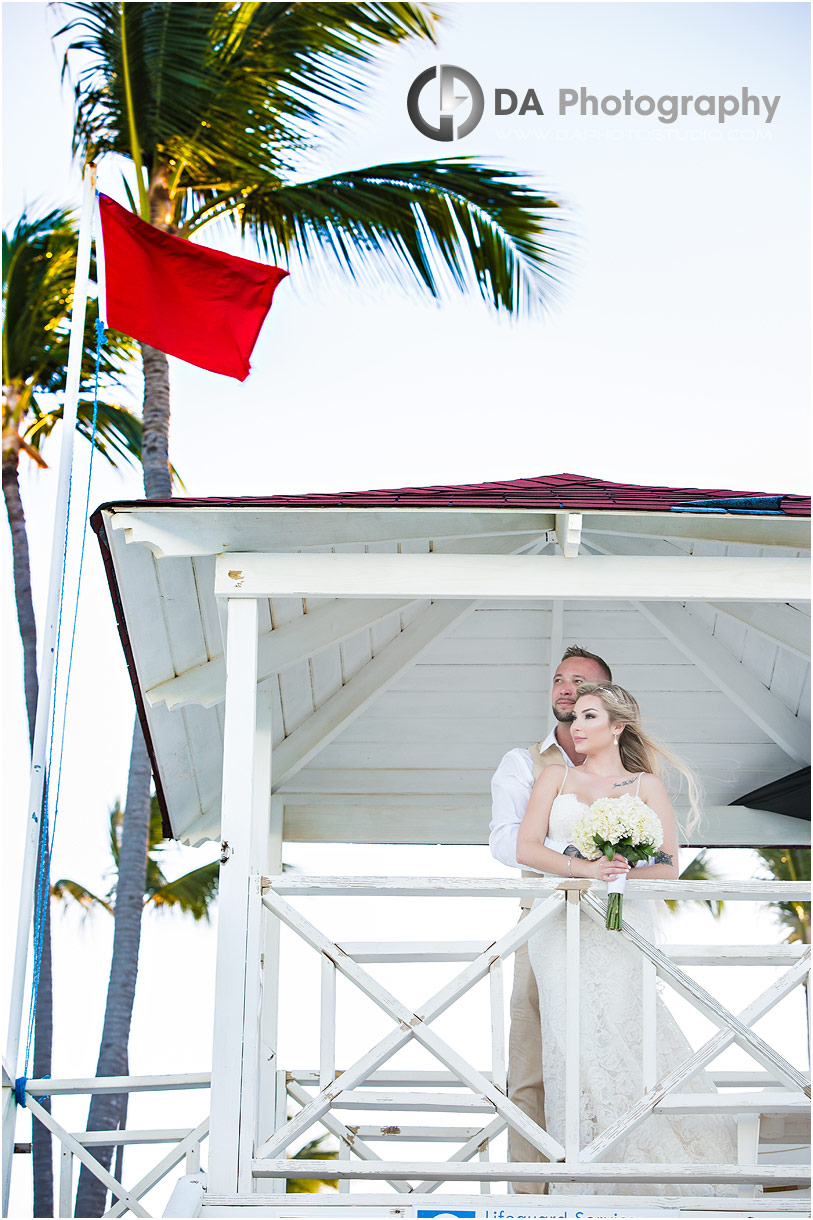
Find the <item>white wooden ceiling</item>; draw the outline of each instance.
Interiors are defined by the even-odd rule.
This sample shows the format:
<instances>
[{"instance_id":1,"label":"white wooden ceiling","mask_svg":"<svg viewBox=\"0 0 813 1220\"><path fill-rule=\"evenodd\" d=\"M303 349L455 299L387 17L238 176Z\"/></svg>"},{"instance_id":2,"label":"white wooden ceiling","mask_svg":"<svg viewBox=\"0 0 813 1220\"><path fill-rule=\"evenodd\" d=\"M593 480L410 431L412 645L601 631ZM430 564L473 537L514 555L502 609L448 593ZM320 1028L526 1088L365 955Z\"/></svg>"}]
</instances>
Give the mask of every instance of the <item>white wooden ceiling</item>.
<instances>
[{"instance_id":1,"label":"white wooden ceiling","mask_svg":"<svg viewBox=\"0 0 813 1220\"><path fill-rule=\"evenodd\" d=\"M273 700L275 790L284 805L286 838L334 841L481 842L487 840L490 777L505 750L540 739L550 728L549 693L552 671L564 647L576 642L606 657L617 680L636 694L651 728L699 770L709 810L705 835L711 842L796 841L802 828L795 820L722 808L748 792L809 763L809 602L681 602L670 589L667 600L489 601L274 598L260 602L260 675ZM215 558L220 552L549 553L562 548L570 554L804 558L809 521L776 517L588 512L569 538L567 515L527 511L205 509L122 506L104 509L105 530L167 808L176 837L191 843L218 837L225 681L222 619L214 593Z\"/></svg>"}]
</instances>

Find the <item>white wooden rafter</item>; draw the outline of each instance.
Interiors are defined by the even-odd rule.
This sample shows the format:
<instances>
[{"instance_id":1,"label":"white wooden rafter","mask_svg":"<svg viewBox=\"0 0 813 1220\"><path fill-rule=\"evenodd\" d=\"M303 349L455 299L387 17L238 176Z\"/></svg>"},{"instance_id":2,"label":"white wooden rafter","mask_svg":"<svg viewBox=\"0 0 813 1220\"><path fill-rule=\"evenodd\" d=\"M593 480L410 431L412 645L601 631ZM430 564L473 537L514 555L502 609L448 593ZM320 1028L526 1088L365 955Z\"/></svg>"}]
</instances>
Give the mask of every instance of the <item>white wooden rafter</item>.
<instances>
[{"instance_id":1,"label":"white wooden rafter","mask_svg":"<svg viewBox=\"0 0 813 1220\"><path fill-rule=\"evenodd\" d=\"M356 632L373 625L389 614L410 604L406 599L373 599L362 601L347 599L317 608L288 623L260 634L258 642L258 683L302 659L311 656L332 645L340 643ZM151 706L163 703L171 710L192 703L211 708L225 699L226 666L224 656L218 656L155 686L144 693Z\"/></svg>"},{"instance_id":2,"label":"white wooden rafter","mask_svg":"<svg viewBox=\"0 0 813 1220\"><path fill-rule=\"evenodd\" d=\"M372 703L414 665L425 651L475 608L476 602L445 601L432 604L417 618L411 622L355 675L277 746L274 753L274 790L278 791Z\"/></svg>"},{"instance_id":3,"label":"white wooden rafter","mask_svg":"<svg viewBox=\"0 0 813 1220\"><path fill-rule=\"evenodd\" d=\"M810 646L811 623L809 609L807 613L797 606L781 600L769 602L751 600L747 601L727 600L708 602L714 610L737 620L766 638L809 661L811 653ZM622 556L627 553L618 538L599 536L585 539L588 552L596 554ZM651 554L659 553L663 554L673 549L666 539L647 539L646 544Z\"/></svg>"},{"instance_id":4,"label":"white wooden rafter","mask_svg":"<svg viewBox=\"0 0 813 1220\"><path fill-rule=\"evenodd\" d=\"M342 642L357 632L372 626L390 614L415 604L413 599L348 599L335 599L332 604L322 606L276 628L260 633L258 644L258 684L299 661L312 657L324 649ZM222 702L225 696L225 656L216 656L146 690L145 695L151 707L164 703L169 710L192 704L210 707ZM527 531L525 535L502 535L439 541L434 547L434 554L499 554L533 550L546 545L548 536Z\"/></svg>"},{"instance_id":5,"label":"white wooden rafter","mask_svg":"<svg viewBox=\"0 0 813 1220\"><path fill-rule=\"evenodd\" d=\"M710 607L720 613L728 615L782 647L809 661L811 654L810 638L811 624L810 616L794 606L782 602L769 604L750 602L709 602Z\"/></svg>"},{"instance_id":6,"label":"white wooden rafter","mask_svg":"<svg viewBox=\"0 0 813 1220\"><path fill-rule=\"evenodd\" d=\"M810 517L762 517L747 515L630 512L626 513L584 511L583 532L626 537L664 539L672 538L758 546L781 546L796 550L807 550L810 546Z\"/></svg>"},{"instance_id":7,"label":"white wooden rafter","mask_svg":"<svg viewBox=\"0 0 813 1220\"><path fill-rule=\"evenodd\" d=\"M355 719L419 660L421 655L478 606L476 601L458 603L446 601L432 604L404 628L401 633L369 662L348 682L277 746L275 753L275 790L279 790ZM498 537L490 539L487 546L494 551L513 553L518 545L515 538ZM537 539L520 543L522 549L545 546L547 538ZM482 545L478 540L474 545L479 549Z\"/></svg>"},{"instance_id":8,"label":"white wooden rafter","mask_svg":"<svg viewBox=\"0 0 813 1220\"><path fill-rule=\"evenodd\" d=\"M797 717L714 637L709 632L705 625L683 607L671 603L635 602L635 608L685 654L739 708L797 763L804 765L810 762L810 744L809 727Z\"/></svg>"},{"instance_id":9,"label":"white wooden rafter","mask_svg":"<svg viewBox=\"0 0 813 1220\"><path fill-rule=\"evenodd\" d=\"M661 633L681 650L737 706L795 761L804 765L810 762L810 729L797 717L753 674L744 666L686 609L671 602L631 600L633 607L658 628ZM606 554L605 547L590 543L591 550L601 550ZM781 601L781 594L777 589L776 596Z\"/></svg>"}]
</instances>

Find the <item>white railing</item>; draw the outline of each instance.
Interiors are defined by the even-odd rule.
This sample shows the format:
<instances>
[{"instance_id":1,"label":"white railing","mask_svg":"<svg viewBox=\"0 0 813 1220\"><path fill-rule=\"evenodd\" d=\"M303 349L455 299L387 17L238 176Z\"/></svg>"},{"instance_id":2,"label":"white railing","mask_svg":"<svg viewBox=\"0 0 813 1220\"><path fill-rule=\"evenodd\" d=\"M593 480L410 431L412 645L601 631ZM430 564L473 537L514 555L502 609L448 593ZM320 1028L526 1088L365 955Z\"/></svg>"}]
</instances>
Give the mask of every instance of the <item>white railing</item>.
<instances>
[{"instance_id":1,"label":"white railing","mask_svg":"<svg viewBox=\"0 0 813 1220\"><path fill-rule=\"evenodd\" d=\"M654 945L628 924L621 933L641 960L645 987L642 1036L644 1093L625 1117L581 1148L578 1123L579 999L578 944L581 918L604 921L604 904L586 882L539 879L306 877L286 874L262 880L262 903L272 919L291 929L321 960L319 1067L286 1070L278 1061L264 1087L273 1091L274 1130L258 1130L250 1172L253 1193L207 1199L212 1208L330 1208L344 1204L391 1214L432 1199L443 1183L478 1182L484 1194L496 1183L543 1178L554 1184L573 1184L573 1194L555 1196L561 1209L585 1203L577 1184L708 1182L731 1187L730 1198L591 1195L592 1207L652 1207L735 1214L809 1212L806 1165L768 1160L764 1147L804 1143L810 1080L753 1029L756 1024L807 978L811 950L805 945ZM210 1074L28 1080L25 1104L60 1142L59 1216L70 1216L75 1157L108 1186L115 1200L106 1217L148 1216L141 1199L180 1164L185 1175L198 1176L201 1145L208 1135L209 1117L193 1128L74 1133L58 1122L35 1098L110 1092L153 1092L209 1088ZM568 941L565 1139L562 1145L508 1100L503 966L565 902ZM542 899L525 918L491 941L374 941L337 943L288 900L315 897L491 898L531 895ZM652 1113L726 1113L737 1122L738 1162L726 1165L642 1165L611 1161L617 1142ZM657 1079L655 994L660 978L714 1023L718 1031L666 1077ZM806 901L807 886L788 882L646 882L630 879L627 893L635 898L751 902ZM393 1020L393 1029L345 1068L336 1063L337 975L341 973ZM486 977L490 985L490 1068L479 1070L432 1028L433 1022ZM781 967L783 973L737 1015L683 970L691 965ZM463 968L416 1010L401 1001L364 968L381 962L403 964L446 962ZM172 1148L135 1184L127 1188L95 1160L93 1149L101 1145L170 1143ZM751 1070L709 1072L720 1093L680 1094L679 1087L735 1043L755 1061ZM491 1145L511 1125L551 1160L541 1165L489 1160ZM339 1139L338 1161L288 1159L285 1152L317 1126ZM437 1071L395 1071L385 1065L412 1040L437 1059ZM291 1178L338 1178L341 1194L285 1195L286 1181ZM447 1146L441 1160L385 1160L373 1145L390 1150L398 1146ZM388 1194L345 1193L362 1178L390 1188ZM444 1206L471 1204L472 1196L443 1194ZM288 1121L288 1100L301 1108ZM274 980L266 977L266 993L273 998ZM431 1116L409 1122L409 1114Z\"/></svg>"},{"instance_id":2,"label":"white railing","mask_svg":"<svg viewBox=\"0 0 813 1220\"><path fill-rule=\"evenodd\" d=\"M758 1161L761 1123L768 1118L776 1129L799 1136L809 1105L809 1079L754 1030L754 1025L807 978L810 950L805 945L655 945L626 923L622 933L641 961L645 986L643 1012L643 1095L624 1117L583 1148L579 1139L579 927L582 917L604 922L605 906L588 882L533 879L299 877L286 874L264 880L264 907L321 956L319 1069L277 1072L278 1128L259 1144L252 1166L253 1176L280 1193L287 1177L336 1177L345 1191L353 1180L377 1180L413 1203L447 1183L476 1180L486 1192L491 1183L543 1178L552 1183L575 1183L571 1204L578 1201L578 1183L704 1182L731 1186L731 1198L703 1199L706 1210L806 1211L810 1204L794 1188L806 1185L805 1166ZM567 952L566 1134L561 1145L507 1099L503 965L561 906L566 902ZM542 899L525 918L492 942L335 942L287 899L313 897L500 897L529 895ZM636 1165L612 1161L613 1148L652 1113L699 1113L729 1114L738 1124L738 1162L727 1165ZM665 1078L657 1079L655 995L660 978L714 1023L718 1031ZM336 976L341 973L393 1020L394 1028L339 1073L336 1062ZM805 885L766 881L726 883L629 880L628 896L655 900L804 901L810 896ZM491 1067L480 1071L432 1029L432 1022L487 976L490 984ZM737 1015L684 971L683 966L786 966L780 977ZM371 963L443 962L466 964L444 987L415 1010L386 989L364 968ZM734 1043L748 1053L760 1070L709 1073L719 1092L681 1094L679 1088ZM490 1143L510 1125L551 1159L542 1165L488 1161ZM285 1152L317 1124L339 1138L339 1161L286 1161ZM448 1160L383 1160L372 1144L458 1143ZM384 1065L411 1040L428 1050L442 1071L388 1072ZM698 1209L699 1199L629 1196L628 1205ZM404 1126L399 1119L405 1111L432 1115L431 1125ZM353 1194L360 1207L396 1197ZM466 1125L445 1126L434 1118L451 1113ZM345 1111L376 1119L351 1127ZM285 1095L301 1108L286 1122ZM614 1194L607 1205L623 1201Z\"/></svg>"},{"instance_id":3,"label":"white railing","mask_svg":"<svg viewBox=\"0 0 813 1220\"><path fill-rule=\"evenodd\" d=\"M25 1086L26 1106L35 1118L50 1130L59 1143L59 1179L56 1216L70 1218L73 1214L74 1157L106 1185L116 1201L104 1214L106 1218L120 1217L128 1213L140 1217L150 1217L140 1200L183 1161L185 1174L194 1174L199 1170L201 1145L208 1135L209 1116L193 1129L154 1128L142 1130L119 1130L88 1132L71 1132L54 1118L36 1099L46 1096L78 1096L99 1093L129 1093L179 1091L209 1089L210 1073L174 1075L28 1079ZM171 1150L131 1187L127 1188L96 1159L92 1150L101 1146L148 1145L172 1144Z\"/></svg>"}]
</instances>

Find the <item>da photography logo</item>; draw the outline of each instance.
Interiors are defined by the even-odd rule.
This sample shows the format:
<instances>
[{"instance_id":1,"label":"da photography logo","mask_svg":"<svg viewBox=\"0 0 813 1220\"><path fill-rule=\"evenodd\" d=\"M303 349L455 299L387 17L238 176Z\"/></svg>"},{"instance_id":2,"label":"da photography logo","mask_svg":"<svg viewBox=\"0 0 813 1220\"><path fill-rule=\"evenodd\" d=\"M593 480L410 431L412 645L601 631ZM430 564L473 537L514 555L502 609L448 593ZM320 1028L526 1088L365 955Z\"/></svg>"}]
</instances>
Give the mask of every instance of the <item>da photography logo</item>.
<instances>
[{"instance_id":1,"label":"da photography logo","mask_svg":"<svg viewBox=\"0 0 813 1220\"><path fill-rule=\"evenodd\" d=\"M436 141L448 142L465 137L479 124L484 111L484 94L479 82L470 72L456 65L443 64L438 68L432 67L419 74L410 87L407 98L407 108L411 123L424 135ZM439 106L431 106L428 100L433 92L426 87L437 78L439 82ZM456 110L469 99L471 111L455 129ZM435 125L423 116L425 111L437 119ZM465 92L458 96L461 87Z\"/></svg>"}]
</instances>

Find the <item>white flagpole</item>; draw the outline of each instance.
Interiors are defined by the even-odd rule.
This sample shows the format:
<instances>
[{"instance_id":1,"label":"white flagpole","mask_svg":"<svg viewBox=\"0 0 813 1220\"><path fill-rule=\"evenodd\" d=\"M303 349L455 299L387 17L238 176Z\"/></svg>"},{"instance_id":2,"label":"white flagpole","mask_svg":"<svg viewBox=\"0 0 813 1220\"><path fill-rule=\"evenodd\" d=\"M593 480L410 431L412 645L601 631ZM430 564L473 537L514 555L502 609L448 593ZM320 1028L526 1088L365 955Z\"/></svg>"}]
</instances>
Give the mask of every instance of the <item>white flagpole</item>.
<instances>
[{"instance_id":1,"label":"white flagpole","mask_svg":"<svg viewBox=\"0 0 813 1220\"><path fill-rule=\"evenodd\" d=\"M56 638L61 602L70 482L77 415L88 289L96 173L96 166L91 164L84 169L83 200L80 220L62 428L62 440L55 510L50 574L46 615L41 642L38 695L33 746L29 798L26 814L27 824L22 872L6 1054L4 1068L15 1080L21 1067L19 1060L28 951L31 935L50 715L53 697ZM8 1215L12 1151L16 1107L13 1087L4 1089L3 1114L3 1215Z\"/></svg>"}]
</instances>

